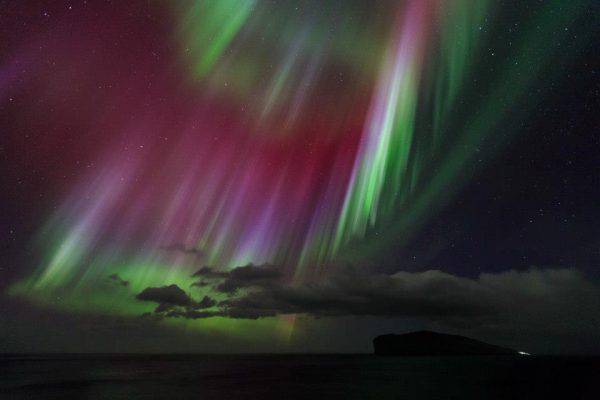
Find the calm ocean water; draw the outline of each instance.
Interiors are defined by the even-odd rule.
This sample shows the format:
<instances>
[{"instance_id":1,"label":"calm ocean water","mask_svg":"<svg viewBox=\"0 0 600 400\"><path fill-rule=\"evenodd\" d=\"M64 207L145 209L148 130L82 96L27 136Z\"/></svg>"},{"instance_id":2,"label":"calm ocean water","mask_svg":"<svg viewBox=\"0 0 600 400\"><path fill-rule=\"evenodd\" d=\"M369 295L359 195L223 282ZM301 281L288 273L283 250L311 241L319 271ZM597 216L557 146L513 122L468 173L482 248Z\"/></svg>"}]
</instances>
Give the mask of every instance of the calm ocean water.
<instances>
[{"instance_id":1,"label":"calm ocean water","mask_svg":"<svg viewBox=\"0 0 600 400\"><path fill-rule=\"evenodd\" d=\"M368 355L156 355L149 356L130 355L32 355L28 356L0 356L0 399L144 399L533 399L600 399L600 359L569 357L380 357Z\"/></svg>"}]
</instances>

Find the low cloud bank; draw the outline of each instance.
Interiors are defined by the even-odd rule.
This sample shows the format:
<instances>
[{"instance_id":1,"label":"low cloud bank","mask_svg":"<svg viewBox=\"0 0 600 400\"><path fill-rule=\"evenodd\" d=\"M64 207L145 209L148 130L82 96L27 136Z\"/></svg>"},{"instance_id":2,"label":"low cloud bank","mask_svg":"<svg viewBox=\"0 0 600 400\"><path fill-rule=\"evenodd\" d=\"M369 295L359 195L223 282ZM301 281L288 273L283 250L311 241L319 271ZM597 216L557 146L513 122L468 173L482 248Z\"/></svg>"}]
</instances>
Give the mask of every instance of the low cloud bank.
<instances>
[{"instance_id":1,"label":"low cloud bank","mask_svg":"<svg viewBox=\"0 0 600 400\"><path fill-rule=\"evenodd\" d=\"M166 312L173 312L173 309L177 308L183 308L186 310L194 310L216 306L216 301L206 295L200 302L194 300L180 288L177 285L173 284L172 285L160 287L148 287L135 296L137 300L159 303L154 312L154 314L160 314Z\"/></svg>"},{"instance_id":2,"label":"low cloud bank","mask_svg":"<svg viewBox=\"0 0 600 400\"><path fill-rule=\"evenodd\" d=\"M140 300L159 303L154 316L197 319L215 317L255 319L288 314L303 314L317 318L355 316L372 316L390 318L416 318L437 324L456 328L517 329L548 329L558 332L574 331L600 333L600 287L586 278L581 272L571 269L532 269L525 271L512 270L499 273L483 273L476 278L459 277L439 270L420 272L399 272L392 275L360 273L354 270L338 271L320 282L295 285L287 283L281 269L271 265L256 266L248 265L226 272L216 271L205 267L192 276L200 279L191 286L199 286L214 293L227 295L226 300L217 301L207 295L200 301L195 301L178 286L172 285L159 288L147 288L136 296Z\"/></svg>"}]
</instances>

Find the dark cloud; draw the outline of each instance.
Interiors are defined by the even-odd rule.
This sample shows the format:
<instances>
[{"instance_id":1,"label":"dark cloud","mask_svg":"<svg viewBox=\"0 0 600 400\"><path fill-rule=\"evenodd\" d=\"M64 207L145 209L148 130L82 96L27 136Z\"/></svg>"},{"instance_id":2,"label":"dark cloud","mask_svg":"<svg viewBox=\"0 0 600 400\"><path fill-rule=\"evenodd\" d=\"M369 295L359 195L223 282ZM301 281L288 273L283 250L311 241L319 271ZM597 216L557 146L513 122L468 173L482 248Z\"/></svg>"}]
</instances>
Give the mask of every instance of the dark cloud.
<instances>
[{"instance_id":1,"label":"dark cloud","mask_svg":"<svg viewBox=\"0 0 600 400\"><path fill-rule=\"evenodd\" d=\"M235 268L230 271L217 271L210 267L203 267L191 276L203 278L190 286L203 287L213 285L214 290L221 293L234 294L239 289L254 286L264 286L268 285L272 282L277 282L283 278L282 268L277 267L271 264L255 265L251 264ZM220 282L214 285L212 281Z\"/></svg>"},{"instance_id":2,"label":"dark cloud","mask_svg":"<svg viewBox=\"0 0 600 400\"><path fill-rule=\"evenodd\" d=\"M127 287L129 285L129 281L122 279L117 273L110 275L108 278L112 281L121 286Z\"/></svg>"},{"instance_id":3,"label":"dark cloud","mask_svg":"<svg viewBox=\"0 0 600 400\"><path fill-rule=\"evenodd\" d=\"M230 294L236 293L238 289L255 286L259 286L264 287L280 281L283 278L282 269L273 265L267 264L256 266L250 264L245 266L234 268L223 277L225 278L222 282L215 286L215 290L219 292Z\"/></svg>"},{"instance_id":4,"label":"dark cloud","mask_svg":"<svg viewBox=\"0 0 600 400\"><path fill-rule=\"evenodd\" d=\"M136 296L137 300L155 302L161 304L175 306L190 306L193 302L191 298L180 288L177 285L173 284L172 285L160 287L148 287L138 294Z\"/></svg>"},{"instance_id":5,"label":"dark cloud","mask_svg":"<svg viewBox=\"0 0 600 400\"><path fill-rule=\"evenodd\" d=\"M187 310L172 310L165 314L166 317L175 318L181 317L189 319L198 319L214 317L218 316L222 316L222 312L209 311Z\"/></svg>"},{"instance_id":6,"label":"dark cloud","mask_svg":"<svg viewBox=\"0 0 600 400\"><path fill-rule=\"evenodd\" d=\"M192 319L205 318L222 315L220 311L198 311L204 309L211 308L217 305L217 301L208 296L204 296L201 301L197 302L191 299L189 304L177 307L173 305L165 306L165 303L161 303L154 311L154 313L147 313L143 315L147 318L161 319L166 317L175 318L180 317Z\"/></svg>"},{"instance_id":7,"label":"dark cloud","mask_svg":"<svg viewBox=\"0 0 600 400\"><path fill-rule=\"evenodd\" d=\"M208 296L204 296L202 300L201 301L194 304L194 308L198 309L209 308L214 307L217 303L215 300Z\"/></svg>"},{"instance_id":8,"label":"dark cloud","mask_svg":"<svg viewBox=\"0 0 600 400\"><path fill-rule=\"evenodd\" d=\"M217 316L252 319L288 314L304 314L318 318L327 317L361 316L414 318L449 327L460 328L521 329L534 327L539 330L551 329L556 332L579 330L591 333L600 332L600 288L575 269L531 269L527 271L508 271L494 274L484 273L476 278L466 278L435 270L414 273L402 272L391 275L370 275L348 270L336 273L321 282L294 286L284 283L279 268L247 266L234 269L221 283L215 283L214 290L231 294L229 299L219 302L212 312L180 312L168 315L187 318L207 318ZM236 293L241 288L248 289Z\"/></svg>"},{"instance_id":9,"label":"dark cloud","mask_svg":"<svg viewBox=\"0 0 600 400\"><path fill-rule=\"evenodd\" d=\"M249 264L250 265L234 268L229 275L229 279L235 280L241 282L252 282L270 280L282 278L281 268L268 264L256 266Z\"/></svg>"},{"instance_id":10,"label":"dark cloud","mask_svg":"<svg viewBox=\"0 0 600 400\"><path fill-rule=\"evenodd\" d=\"M247 294L221 302L220 305L236 315L262 315L269 316L275 314L309 314L317 317L350 315L394 317L426 317L430 318L454 316L475 316L486 315L492 311L495 305L482 300L484 290L476 281L464 278L460 278L438 271L428 271L423 273L401 273L393 275L376 275L372 276L353 273L338 273L322 283L293 286L282 284L269 284Z\"/></svg>"},{"instance_id":11,"label":"dark cloud","mask_svg":"<svg viewBox=\"0 0 600 400\"><path fill-rule=\"evenodd\" d=\"M232 306L226 302L219 302L208 296L204 296L199 302L193 299L175 284L169 286L159 287L150 287L145 289L135 297L139 300L159 303L154 312L154 316L159 318L170 317L181 317L195 319L219 316L232 318L255 319L267 316L275 316L279 312L270 310L258 310L236 306ZM251 264L235 268L230 271L216 271L209 267L203 267L191 276L203 278L199 281L192 283L192 287L210 287L213 291L233 295L241 288L247 288L252 287L262 289L275 285L279 285L283 276L280 268L267 264L256 266ZM206 311L197 310L212 308L218 305L218 310Z\"/></svg>"},{"instance_id":12,"label":"dark cloud","mask_svg":"<svg viewBox=\"0 0 600 400\"><path fill-rule=\"evenodd\" d=\"M181 309L187 311L214 307L218 303L209 296L205 296L200 302L194 300L180 288L174 284L172 285L160 287L149 287L145 289L136 296L137 300L153 302L158 304L154 311L155 315L165 316L162 313L171 312L181 312ZM171 317L176 315L167 315Z\"/></svg>"},{"instance_id":13,"label":"dark cloud","mask_svg":"<svg viewBox=\"0 0 600 400\"><path fill-rule=\"evenodd\" d=\"M237 319L250 319L254 320L266 317L273 317L278 315L274 312L269 313L265 311L257 312L250 310L235 308L226 308L219 311L199 311L195 310L175 311L171 311L164 315L167 317L180 317L192 319L199 319L215 317L221 317Z\"/></svg>"},{"instance_id":14,"label":"dark cloud","mask_svg":"<svg viewBox=\"0 0 600 400\"><path fill-rule=\"evenodd\" d=\"M255 266L249 265L226 272L216 272L206 267L194 274L203 278L202 286L216 293L227 294L227 299L218 301L208 296L196 301L175 285L158 288L147 288L138 295L138 299L160 303L153 313L153 318L178 318L199 319L217 317L240 319L256 319L291 314L305 315L316 319L364 317L420 321L438 330L466 330L486 336L503 335L507 338L520 334L530 337L554 335L558 337L575 333L590 337L600 334L600 286L575 269L532 269L525 271L510 270L500 273L482 273L476 278L461 277L437 270L421 272L400 272L391 275L366 273L348 268L332 273L318 282L294 285L287 282L281 268L270 265Z\"/></svg>"}]
</instances>

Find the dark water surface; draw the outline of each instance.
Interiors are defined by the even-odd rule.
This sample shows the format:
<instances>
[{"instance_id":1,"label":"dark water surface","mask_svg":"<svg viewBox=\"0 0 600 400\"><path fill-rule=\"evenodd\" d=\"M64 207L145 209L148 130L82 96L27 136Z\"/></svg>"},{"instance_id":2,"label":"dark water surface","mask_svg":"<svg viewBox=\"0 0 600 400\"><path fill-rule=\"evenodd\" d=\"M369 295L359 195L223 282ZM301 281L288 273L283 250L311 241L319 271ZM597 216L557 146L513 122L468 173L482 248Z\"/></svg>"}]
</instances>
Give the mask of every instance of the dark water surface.
<instances>
[{"instance_id":1,"label":"dark water surface","mask_svg":"<svg viewBox=\"0 0 600 400\"><path fill-rule=\"evenodd\" d=\"M0 356L0 398L5 399L533 399L600 399L600 358L562 357L524 357L502 356L478 357L382 357L367 355L103 355L48 355L12 356Z\"/></svg>"}]
</instances>

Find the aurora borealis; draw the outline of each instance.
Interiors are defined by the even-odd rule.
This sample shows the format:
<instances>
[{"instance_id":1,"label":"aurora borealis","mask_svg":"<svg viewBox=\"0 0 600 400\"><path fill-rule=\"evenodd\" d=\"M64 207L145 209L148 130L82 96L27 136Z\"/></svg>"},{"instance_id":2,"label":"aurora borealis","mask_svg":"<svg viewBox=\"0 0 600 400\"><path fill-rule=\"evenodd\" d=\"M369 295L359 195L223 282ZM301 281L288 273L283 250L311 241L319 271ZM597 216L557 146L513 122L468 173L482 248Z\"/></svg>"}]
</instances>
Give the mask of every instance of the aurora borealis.
<instances>
[{"instance_id":1,"label":"aurora borealis","mask_svg":"<svg viewBox=\"0 0 600 400\"><path fill-rule=\"evenodd\" d=\"M155 1L120 4L108 2L7 4L3 36L8 37L0 58L0 96L6 143L11 165L7 180L20 182L23 170L34 168L40 195L28 209L27 235L10 259L28 265L11 274L6 294L41 308L69 314L138 319L155 317L157 324L254 341L291 341L314 323L326 330L327 321L311 321L311 309L300 305L300 299L352 294L362 298L356 283L337 276L347 264L368 275L364 282L382 293L396 285L411 294L411 285L372 278L369 271L385 272L399 280L416 271L445 270L445 265L407 266L432 225L491 164L514 150L554 82L564 78L592 40L588 1L500 2L486 0L326 1L196 0L177 2ZM344 315L345 302L313 313L318 317ZM499 270L464 266L461 277ZM353 308L350 315L369 315L370 306ZM252 314L238 312L246 300L252 300ZM169 301L152 300L169 286ZM443 250L423 250L432 261ZM286 290L296 298L282 298Z\"/></svg>"}]
</instances>

